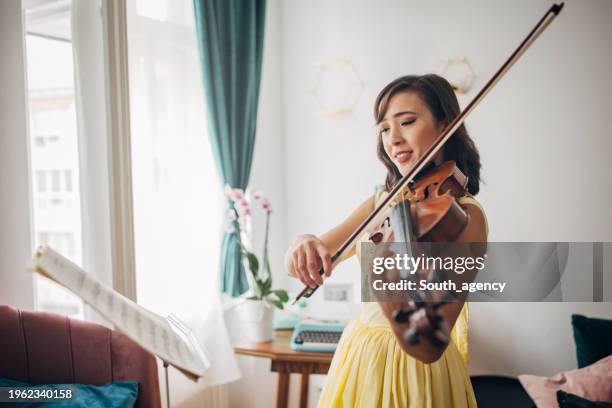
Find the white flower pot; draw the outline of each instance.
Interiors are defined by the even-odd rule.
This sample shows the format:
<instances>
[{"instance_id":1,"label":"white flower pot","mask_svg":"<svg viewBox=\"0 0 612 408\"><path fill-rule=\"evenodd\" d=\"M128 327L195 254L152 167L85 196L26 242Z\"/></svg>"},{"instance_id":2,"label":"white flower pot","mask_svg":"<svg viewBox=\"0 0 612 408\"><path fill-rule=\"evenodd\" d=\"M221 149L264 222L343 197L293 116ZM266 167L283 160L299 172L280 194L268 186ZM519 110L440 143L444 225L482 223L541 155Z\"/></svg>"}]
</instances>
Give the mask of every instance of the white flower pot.
<instances>
[{"instance_id":1,"label":"white flower pot","mask_svg":"<svg viewBox=\"0 0 612 408\"><path fill-rule=\"evenodd\" d=\"M241 313L244 326L245 339L254 342L267 342L272 340L273 336L274 306L270 305L262 300L254 300L246 299L241 306Z\"/></svg>"}]
</instances>

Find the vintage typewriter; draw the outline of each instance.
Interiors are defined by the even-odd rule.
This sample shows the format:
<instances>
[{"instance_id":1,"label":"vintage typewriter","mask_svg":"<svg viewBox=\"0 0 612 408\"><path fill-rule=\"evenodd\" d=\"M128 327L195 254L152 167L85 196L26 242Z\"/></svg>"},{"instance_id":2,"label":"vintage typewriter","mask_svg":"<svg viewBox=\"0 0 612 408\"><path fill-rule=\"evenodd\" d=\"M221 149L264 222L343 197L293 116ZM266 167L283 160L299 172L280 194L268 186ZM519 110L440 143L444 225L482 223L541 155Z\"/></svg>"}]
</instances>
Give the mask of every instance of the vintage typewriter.
<instances>
[{"instance_id":1,"label":"vintage typewriter","mask_svg":"<svg viewBox=\"0 0 612 408\"><path fill-rule=\"evenodd\" d=\"M338 323L316 322L305 322L297 323L291 339L291 348L297 350L319 352L334 352L345 325Z\"/></svg>"}]
</instances>

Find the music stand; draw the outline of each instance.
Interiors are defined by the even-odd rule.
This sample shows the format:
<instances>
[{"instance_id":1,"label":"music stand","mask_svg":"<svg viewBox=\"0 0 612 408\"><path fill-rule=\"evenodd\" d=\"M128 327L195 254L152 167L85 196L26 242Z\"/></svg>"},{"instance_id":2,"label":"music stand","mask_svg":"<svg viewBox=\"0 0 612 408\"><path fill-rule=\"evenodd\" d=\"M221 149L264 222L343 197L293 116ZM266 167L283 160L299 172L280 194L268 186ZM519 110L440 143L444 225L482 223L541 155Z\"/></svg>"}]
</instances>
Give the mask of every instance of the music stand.
<instances>
[{"instance_id":1,"label":"music stand","mask_svg":"<svg viewBox=\"0 0 612 408\"><path fill-rule=\"evenodd\" d=\"M193 381L204 375L210 364L207 354L188 327L174 315L164 318L148 310L117 292L48 246L40 246L27 268L32 271L47 277L70 290L92 307L128 337L163 361L166 386L166 400L169 408L169 392L168 365L172 365Z\"/></svg>"}]
</instances>

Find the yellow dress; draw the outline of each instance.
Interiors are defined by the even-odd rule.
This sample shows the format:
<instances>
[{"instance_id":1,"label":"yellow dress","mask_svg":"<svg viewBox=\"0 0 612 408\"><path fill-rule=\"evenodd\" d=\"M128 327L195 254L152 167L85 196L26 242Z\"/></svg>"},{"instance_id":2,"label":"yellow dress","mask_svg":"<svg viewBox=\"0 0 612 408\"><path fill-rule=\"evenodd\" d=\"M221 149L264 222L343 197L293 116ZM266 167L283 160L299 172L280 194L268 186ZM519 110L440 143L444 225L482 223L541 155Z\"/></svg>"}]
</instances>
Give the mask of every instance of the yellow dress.
<instances>
[{"instance_id":1,"label":"yellow dress","mask_svg":"<svg viewBox=\"0 0 612 408\"><path fill-rule=\"evenodd\" d=\"M464 305L451 333L451 341L440 359L431 364L426 364L405 353L397 342L392 330L378 303L362 303L361 313L349 321L342 335L332 361L318 404L322 408L334 407L433 408L453 408L476 407L476 402L466 366L468 355L467 335L468 323L468 304ZM479 205L473 197L462 197L459 203ZM347 257L359 252L360 245L356 244L357 249L348 254Z\"/></svg>"}]
</instances>

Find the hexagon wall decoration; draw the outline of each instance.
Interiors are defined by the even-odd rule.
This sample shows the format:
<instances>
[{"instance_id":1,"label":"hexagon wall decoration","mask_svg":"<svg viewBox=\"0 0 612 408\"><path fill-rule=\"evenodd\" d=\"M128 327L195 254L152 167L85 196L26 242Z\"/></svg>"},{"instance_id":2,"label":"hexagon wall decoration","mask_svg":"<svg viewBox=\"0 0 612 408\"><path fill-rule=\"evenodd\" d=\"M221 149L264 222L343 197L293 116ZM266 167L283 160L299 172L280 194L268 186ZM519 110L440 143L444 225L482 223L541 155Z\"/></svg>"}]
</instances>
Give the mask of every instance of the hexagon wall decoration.
<instances>
[{"instance_id":1,"label":"hexagon wall decoration","mask_svg":"<svg viewBox=\"0 0 612 408\"><path fill-rule=\"evenodd\" d=\"M449 59L442 64L438 74L446 79L447 79L455 91L460 94L465 94L469 92L475 82L476 76L475 72L472 66L466 58L458 58L456 59Z\"/></svg>"},{"instance_id":2,"label":"hexagon wall decoration","mask_svg":"<svg viewBox=\"0 0 612 408\"><path fill-rule=\"evenodd\" d=\"M363 88L363 82L353 63L348 60L332 59L314 65L318 68L315 82L311 90L314 99L318 107L318 114L322 116L336 117L351 113L356 105Z\"/></svg>"}]
</instances>

